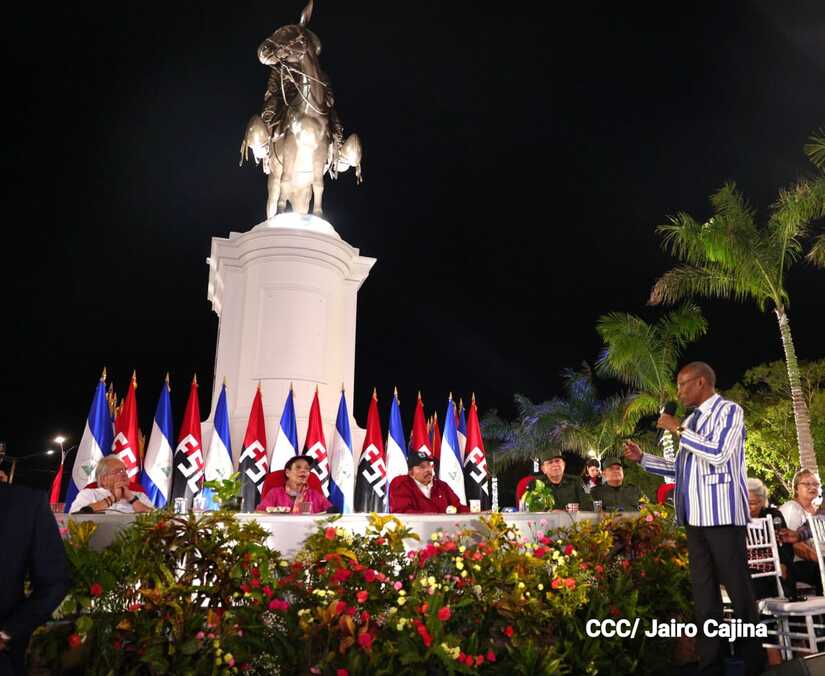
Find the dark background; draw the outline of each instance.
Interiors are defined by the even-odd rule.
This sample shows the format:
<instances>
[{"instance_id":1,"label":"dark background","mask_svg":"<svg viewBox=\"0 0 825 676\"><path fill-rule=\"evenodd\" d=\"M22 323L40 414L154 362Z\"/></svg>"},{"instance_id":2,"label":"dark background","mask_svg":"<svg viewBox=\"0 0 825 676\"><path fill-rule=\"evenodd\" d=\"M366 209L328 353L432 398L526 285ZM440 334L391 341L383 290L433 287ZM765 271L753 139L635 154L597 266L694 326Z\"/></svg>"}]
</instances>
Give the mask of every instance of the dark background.
<instances>
[{"instance_id":1,"label":"dark background","mask_svg":"<svg viewBox=\"0 0 825 676\"><path fill-rule=\"evenodd\" d=\"M398 385L407 430L417 389L423 392L428 413L444 410L449 391L511 416L513 392L541 401L560 393L560 369L595 360L601 344L593 326L600 315L617 309L655 318L661 311L644 307L651 285L673 262L661 251L654 227L679 209L705 219L709 194L733 178L763 215L781 187L812 170L801 150L809 134L825 122L825 6L820 0L668 4L571 2L540 15L545 3L512 3L495 11L470 2L379 3L318 1L310 25L323 41L322 65L330 76L346 133L359 132L365 147L365 184L356 188L352 171L327 184L324 214L344 239L379 260L360 292L354 413L363 426L371 387L377 386L385 425L393 385ZM260 109L268 70L256 61L256 46L277 27L298 20L303 0L243 3L62 4L40 15L18 8L5 37L7 141L2 156L7 189L3 252L4 344L1 437L12 456L42 451L58 432L78 443L97 378L105 364L122 397L132 370L138 369L141 425L148 435L163 374L171 370L177 426L193 371L199 375L203 416L209 409L217 320L205 297L210 238L248 229L265 218L265 179L258 168L238 166L240 141L248 117ZM711 332L688 351L685 359L702 358L717 368L721 387L731 386L749 366L783 357L776 322L752 304L701 301ZM800 264L789 275L791 327L801 359L823 357L822 314L825 274ZM54 457L19 466L21 482L46 485Z\"/></svg>"}]
</instances>

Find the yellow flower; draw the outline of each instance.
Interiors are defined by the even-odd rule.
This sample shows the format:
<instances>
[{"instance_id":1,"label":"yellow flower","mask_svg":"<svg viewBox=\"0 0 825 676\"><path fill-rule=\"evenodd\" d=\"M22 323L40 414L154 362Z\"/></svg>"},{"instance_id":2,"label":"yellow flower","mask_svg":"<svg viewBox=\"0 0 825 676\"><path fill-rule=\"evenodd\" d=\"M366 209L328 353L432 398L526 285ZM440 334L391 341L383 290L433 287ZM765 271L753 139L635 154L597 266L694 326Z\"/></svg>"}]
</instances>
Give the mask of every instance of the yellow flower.
<instances>
[{"instance_id":1,"label":"yellow flower","mask_svg":"<svg viewBox=\"0 0 825 676\"><path fill-rule=\"evenodd\" d=\"M231 653L226 653L223 658L224 660L227 664L231 662L234 658Z\"/></svg>"},{"instance_id":2,"label":"yellow flower","mask_svg":"<svg viewBox=\"0 0 825 676\"><path fill-rule=\"evenodd\" d=\"M523 582L519 582L518 584L518 588L520 589L524 589L525 588L525 584Z\"/></svg>"},{"instance_id":3,"label":"yellow flower","mask_svg":"<svg viewBox=\"0 0 825 676\"><path fill-rule=\"evenodd\" d=\"M459 571L464 569L464 563L463 559L459 558L457 558L455 562L456 567Z\"/></svg>"},{"instance_id":4,"label":"yellow flower","mask_svg":"<svg viewBox=\"0 0 825 676\"><path fill-rule=\"evenodd\" d=\"M481 570L481 566L479 564L475 564L473 567L473 568L475 571L479 571Z\"/></svg>"},{"instance_id":5,"label":"yellow flower","mask_svg":"<svg viewBox=\"0 0 825 676\"><path fill-rule=\"evenodd\" d=\"M466 578L468 574L466 570L462 570L461 572L461 576L462 578Z\"/></svg>"},{"instance_id":6,"label":"yellow flower","mask_svg":"<svg viewBox=\"0 0 825 676\"><path fill-rule=\"evenodd\" d=\"M433 576L429 576L426 581L428 585L432 586L436 584L436 578Z\"/></svg>"},{"instance_id":7,"label":"yellow flower","mask_svg":"<svg viewBox=\"0 0 825 676\"><path fill-rule=\"evenodd\" d=\"M288 567L289 564L288 563L286 560L282 560L279 562L279 566L282 567Z\"/></svg>"},{"instance_id":8,"label":"yellow flower","mask_svg":"<svg viewBox=\"0 0 825 676\"><path fill-rule=\"evenodd\" d=\"M462 545L458 548L458 551L463 554L466 550L466 546Z\"/></svg>"},{"instance_id":9,"label":"yellow flower","mask_svg":"<svg viewBox=\"0 0 825 676\"><path fill-rule=\"evenodd\" d=\"M537 588L540 592L541 591L544 589L544 585L541 583L540 582L537 586Z\"/></svg>"},{"instance_id":10,"label":"yellow flower","mask_svg":"<svg viewBox=\"0 0 825 676\"><path fill-rule=\"evenodd\" d=\"M431 534L431 540L436 541L440 538L441 535L440 532L435 532Z\"/></svg>"},{"instance_id":11,"label":"yellow flower","mask_svg":"<svg viewBox=\"0 0 825 676\"><path fill-rule=\"evenodd\" d=\"M399 606L403 606L406 602L406 598L404 597L400 597L397 599L397 603Z\"/></svg>"},{"instance_id":12,"label":"yellow flower","mask_svg":"<svg viewBox=\"0 0 825 676\"><path fill-rule=\"evenodd\" d=\"M406 591L403 589L399 589L398 592L399 596L402 597L406 595Z\"/></svg>"},{"instance_id":13,"label":"yellow flower","mask_svg":"<svg viewBox=\"0 0 825 676\"><path fill-rule=\"evenodd\" d=\"M441 643L440 646L452 659L457 659L461 651L458 646L451 648L445 643Z\"/></svg>"}]
</instances>

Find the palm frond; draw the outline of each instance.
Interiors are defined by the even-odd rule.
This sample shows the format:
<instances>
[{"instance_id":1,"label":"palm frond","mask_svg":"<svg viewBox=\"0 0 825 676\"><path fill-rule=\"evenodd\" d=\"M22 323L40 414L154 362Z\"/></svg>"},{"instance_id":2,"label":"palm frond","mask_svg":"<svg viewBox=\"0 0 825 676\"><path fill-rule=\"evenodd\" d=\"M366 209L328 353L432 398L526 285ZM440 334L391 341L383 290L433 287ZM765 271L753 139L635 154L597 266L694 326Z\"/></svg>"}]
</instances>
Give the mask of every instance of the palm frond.
<instances>
[{"instance_id":1,"label":"palm frond","mask_svg":"<svg viewBox=\"0 0 825 676\"><path fill-rule=\"evenodd\" d=\"M825 171L825 127L821 127L809 137L809 142L803 148L803 150L813 164L823 171Z\"/></svg>"},{"instance_id":2,"label":"palm frond","mask_svg":"<svg viewBox=\"0 0 825 676\"><path fill-rule=\"evenodd\" d=\"M739 300L752 299L763 309L768 298L771 297L757 281L750 278L743 279L734 272L721 269L717 266L710 265L703 267L685 265L674 268L663 275L656 281L650 295L649 304L673 303L696 295L714 298L722 298Z\"/></svg>"},{"instance_id":3,"label":"palm frond","mask_svg":"<svg viewBox=\"0 0 825 676\"><path fill-rule=\"evenodd\" d=\"M811 263L820 267L825 267L825 232L814 239L806 258Z\"/></svg>"},{"instance_id":4,"label":"palm frond","mask_svg":"<svg viewBox=\"0 0 825 676\"><path fill-rule=\"evenodd\" d=\"M641 419L657 413L662 405L662 399L650 393L644 392L640 392L629 396L625 408L625 419L628 427L635 429Z\"/></svg>"}]
</instances>

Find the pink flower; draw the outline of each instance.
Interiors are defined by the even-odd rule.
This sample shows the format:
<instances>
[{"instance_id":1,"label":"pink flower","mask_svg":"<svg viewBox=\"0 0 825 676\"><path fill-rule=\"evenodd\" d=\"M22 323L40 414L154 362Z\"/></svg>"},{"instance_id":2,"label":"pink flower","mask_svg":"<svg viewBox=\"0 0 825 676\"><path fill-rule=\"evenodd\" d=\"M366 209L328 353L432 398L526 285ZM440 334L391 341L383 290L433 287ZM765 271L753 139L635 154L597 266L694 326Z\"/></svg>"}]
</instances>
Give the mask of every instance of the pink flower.
<instances>
[{"instance_id":1,"label":"pink flower","mask_svg":"<svg viewBox=\"0 0 825 676\"><path fill-rule=\"evenodd\" d=\"M566 586L570 589L571 589L575 588L576 584L576 580L573 578L566 578L564 581L565 586Z\"/></svg>"},{"instance_id":2,"label":"pink flower","mask_svg":"<svg viewBox=\"0 0 825 676\"><path fill-rule=\"evenodd\" d=\"M451 610L447 605L438 610L437 616L440 621L444 622L450 619L451 615Z\"/></svg>"},{"instance_id":3,"label":"pink flower","mask_svg":"<svg viewBox=\"0 0 825 676\"><path fill-rule=\"evenodd\" d=\"M336 529L331 527L327 527L329 528L326 528L324 534L326 539L330 540L334 540L336 538L337 532L336 534Z\"/></svg>"},{"instance_id":4,"label":"pink flower","mask_svg":"<svg viewBox=\"0 0 825 676\"><path fill-rule=\"evenodd\" d=\"M367 652L371 651L372 644L373 642L373 638L369 632L364 632L359 635L358 640L359 646Z\"/></svg>"},{"instance_id":5,"label":"pink flower","mask_svg":"<svg viewBox=\"0 0 825 676\"><path fill-rule=\"evenodd\" d=\"M358 602L358 603L362 603L366 602L369 596L368 592L365 590L361 590L356 594L356 598Z\"/></svg>"},{"instance_id":6,"label":"pink flower","mask_svg":"<svg viewBox=\"0 0 825 676\"><path fill-rule=\"evenodd\" d=\"M486 654L486 658L488 662L496 662L496 656L492 649L488 649L487 653Z\"/></svg>"},{"instance_id":7,"label":"pink flower","mask_svg":"<svg viewBox=\"0 0 825 676\"><path fill-rule=\"evenodd\" d=\"M654 517L650 514L649 514L645 517L645 521L647 522L651 522L654 521Z\"/></svg>"},{"instance_id":8,"label":"pink flower","mask_svg":"<svg viewBox=\"0 0 825 676\"><path fill-rule=\"evenodd\" d=\"M199 631L196 635L196 639L201 640L202 640L205 638L205 634L203 631Z\"/></svg>"},{"instance_id":9,"label":"pink flower","mask_svg":"<svg viewBox=\"0 0 825 676\"><path fill-rule=\"evenodd\" d=\"M396 590L400 590L403 586L401 582L397 581L393 584L393 588Z\"/></svg>"},{"instance_id":10,"label":"pink flower","mask_svg":"<svg viewBox=\"0 0 825 676\"><path fill-rule=\"evenodd\" d=\"M101 584L95 581L90 587L90 595L96 598L102 595L103 591L103 588Z\"/></svg>"},{"instance_id":11,"label":"pink flower","mask_svg":"<svg viewBox=\"0 0 825 676\"><path fill-rule=\"evenodd\" d=\"M289 603L281 599L275 599L271 600L268 605L270 610L279 611L286 611L289 607Z\"/></svg>"}]
</instances>

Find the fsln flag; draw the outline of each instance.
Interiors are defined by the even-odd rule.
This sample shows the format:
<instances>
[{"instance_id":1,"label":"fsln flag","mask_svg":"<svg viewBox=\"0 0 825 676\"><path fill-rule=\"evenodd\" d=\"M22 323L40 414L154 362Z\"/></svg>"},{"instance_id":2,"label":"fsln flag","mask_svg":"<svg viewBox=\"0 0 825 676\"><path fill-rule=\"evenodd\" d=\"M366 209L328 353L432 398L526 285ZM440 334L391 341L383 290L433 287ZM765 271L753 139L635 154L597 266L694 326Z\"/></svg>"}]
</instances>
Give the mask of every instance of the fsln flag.
<instances>
[{"instance_id":1,"label":"fsln flag","mask_svg":"<svg viewBox=\"0 0 825 676\"><path fill-rule=\"evenodd\" d=\"M440 461L441 451L441 432L438 423L437 413L434 413L432 421L431 435L430 439L431 443L432 454L436 461Z\"/></svg>"},{"instance_id":2,"label":"fsln flag","mask_svg":"<svg viewBox=\"0 0 825 676\"><path fill-rule=\"evenodd\" d=\"M421 451L426 453L432 456L432 448L429 443L421 393L419 391L413 419L410 444L409 450L414 453Z\"/></svg>"},{"instance_id":3,"label":"fsln flag","mask_svg":"<svg viewBox=\"0 0 825 676\"><path fill-rule=\"evenodd\" d=\"M386 509L387 501L387 472L385 460L385 451L382 437L379 413L377 403L377 395L374 389L369 408L365 436L357 470L355 492L355 512L381 512ZM406 474L406 458L404 464ZM403 431L401 437L403 441Z\"/></svg>"},{"instance_id":4,"label":"fsln flag","mask_svg":"<svg viewBox=\"0 0 825 676\"><path fill-rule=\"evenodd\" d=\"M276 436L270 463L270 471L282 470L288 460L298 454L297 425L294 402L294 395L292 385L290 385L290 389L286 399Z\"/></svg>"},{"instance_id":5,"label":"fsln flag","mask_svg":"<svg viewBox=\"0 0 825 676\"><path fill-rule=\"evenodd\" d=\"M155 414L143 468L140 477L140 482L144 489L147 496L157 508L161 508L166 505L170 497L172 477L173 457L171 442L174 438L169 379L168 373L162 387Z\"/></svg>"},{"instance_id":6,"label":"fsln flag","mask_svg":"<svg viewBox=\"0 0 825 676\"><path fill-rule=\"evenodd\" d=\"M136 481L141 469L139 443L138 420L136 397L137 382L135 373L133 373L125 400L115 420L114 435L111 452L122 460L126 468L130 482Z\"/></svg>"},{"instance_id":7,"label":"fsln flag","mask_svg":"<svg viewBox=\"0 0 825 676\"><path fill-rule=\"evenodd\" d=\"M466 498L464 480L464 474L459 452L457 433L455 411L455 405L450 394L447 411L445 415L445 425L442 439L441 456L438 468L439 478L450 486L462 503L466 505Z\"/></svg>"},{"instance_id":8,"label":"fsln flag","mask_svg":"<svg viewBox=\"0 0 825 676\"><path fill-rule=\"evenodd\" d=\"M464 463L464 475L467 499L480 499L481 510L489 510L492 503L489 482L490 475L486 460L486 456L482 438L475 399L473 394L470 407L469 418L467 422L467 442Z\"/></svg>"},{"instance_id":9,"label":"fsln flag","mask_svg":"<svg viewBox=\"0 0 825 676\"><path fill-rule=\"evenodd\" d=\"M462 398L459 401L457 426L457 431L458 439L462 462L464 462L467 436L467 426L464 407Z\"/></svg>"},{"instance_id":10,"label":"fsln flag","mask_svg":"<svg viewBox=\"0 0 825 676\"><path fill-rule=\"evenodd\" d=\"M106 373L105 368L95 391L82 437L77 450L67 491L65 502L65 511L68 512L79 491L94 480L94 472L97 464L102 457L108 454L112 444L113 432L105 385Z\"/></svg>"},{"instance_id":11,"label":"fsln flag","mask_svg":"<svg viewBox=\"0 0 825 676\"><path fill-rule=\"evenodd\" d=\"M190 389L189 397L186 406L173 459L173 476L171 494L172 499L180 497L184 497L187 510L191 508L193 498L200 490L202 486L204 463L199 407L197 377L194 377Z\"/></svg>"},{"instance_id":12,"label":"fsln flag","mask_svg":"<svg viewBox=\"0 0 825 676\"><path fill-rule=\"evenodd\" d=\"M242 502L242 508L244 512L254 512L260 500L263 484L268 473L267 446L264 415L261 392L259 384L253 401L240 456L238 469L240 473Z\"/></svg>"},{"instance_id":13,"label":"fsln flag","mask_svg":"<svg viewBox=\"0 0 825 676\"><path fill-rule=\"evenodd\" d=\"M345 393L342 389L336 420L336 424L329 455L330 476L329 481L329 500L338 510L342 514L352 513L355 482L355 472L350 425Z\"/></svg>"},{"instance_id":14,"label":"fsln flag","mask_svg":"<svg viewBox=\"0 0 825 676\"><path fill-rule=\"evenodd\" d=\"M310 410L307 432L302 454L311 456L315 461L312 471L320 479L325 497L329 497L329 467L327 449L323 429L317 386Z\"/></svg>"},{"instance_id":15,"label":"fsln flag","mask_svg":"<svg viewBox=\"0 0 825 676\"><path fill-rule=\"evenodd\" d=\"M216 405L213 420L213 430L205 461L204 476L205 481L226 480L233 474L233 462L232 458L229 420L225 382L224 382ZM211 509L215 507L212 489L203 488L203 494L207 501L207 508Z\"/></svg>"},{"instance_id":16,"label":"fsln flag","mask_svg":"<svg viewBox=\"0 0 825 676\"><path fill-rule=\"evenodd\" d=\"M408 474L406 445L404 441L404 434L397 389L395 389L390 412L388 434L386 446L386 494L385 499L386 511L390 512L389 495L389 487L395 477Z\"/></svg>"}]
</instances>

